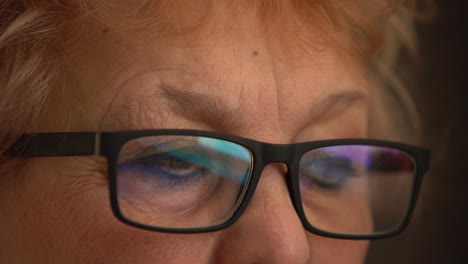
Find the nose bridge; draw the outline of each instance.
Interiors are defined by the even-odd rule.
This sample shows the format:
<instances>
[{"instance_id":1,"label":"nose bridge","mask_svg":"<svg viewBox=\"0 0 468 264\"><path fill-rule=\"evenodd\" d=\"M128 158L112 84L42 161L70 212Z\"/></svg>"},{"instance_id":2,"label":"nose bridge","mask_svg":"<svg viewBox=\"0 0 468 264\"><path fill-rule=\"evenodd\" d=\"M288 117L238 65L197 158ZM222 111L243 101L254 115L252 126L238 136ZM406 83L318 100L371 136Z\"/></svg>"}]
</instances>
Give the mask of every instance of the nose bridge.
<instances>
[{"instance_id":1,"label":"nose bridge","mask_svg":"<svg viewBox=\"0 0 468 264\"><path fill-rule=\"evenodd\" d=\"M286 182L288 193L294 208L297 211L297 195L295 192L293 176L291 174L291 168L295 153L295 144L279 144L263 143L261 150L263 159L262 162L262 175L263 171L268 164L275 163L282 163L286 165L286 172L289 177L286 177Z\"/></svg>"},{"instance_id":2,"label":"nose bridge","mask_svg":"<svg viewBox=\"0 0 468 264\"><path fill-rule=\"evenodd\" d=\"M288 165L289 166L293 158L294 154L294 145L286 144L276 144L264 143L261 148L263 164L266 165L270 163L284 163Z\"/></svg>"},{"instance_id":3,"label":"nose bridge","mask_svg":"<svg viewBox=\"0 0 468 264\"><path fill-rule=\"evenodd\" d=\"M216 257L216 262L231 263L306 263L310 258L310 247L306 232L300 219L297 214L296 207L291 199L291 189L289 185L291 181L287 180L286 187L284 177L280 177L284 172L276 167L272 166L262 171L254 194L241 218L229 229L224 232ZM281 163L290 164L295 150L289 145L263 143L260 147L263 166L273 163ZM240 254L233 254L233 252L240 252Z\"/></svg>"}]
</instances>

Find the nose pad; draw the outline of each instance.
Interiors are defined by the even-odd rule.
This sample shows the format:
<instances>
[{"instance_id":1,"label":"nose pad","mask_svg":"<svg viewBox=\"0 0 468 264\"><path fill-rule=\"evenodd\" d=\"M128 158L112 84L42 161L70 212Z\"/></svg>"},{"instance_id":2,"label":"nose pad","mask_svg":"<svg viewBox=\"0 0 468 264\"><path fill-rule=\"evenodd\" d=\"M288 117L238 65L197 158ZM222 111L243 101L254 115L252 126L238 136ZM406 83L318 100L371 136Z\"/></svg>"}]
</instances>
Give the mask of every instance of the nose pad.
<instances>
[{"instance_id":1,"label":"nose pad","mask_svg":"<svg viewBox=\"0 0 468 264\"><path fill-rule=\"evenodd\" d=\"M220 234L215 263L306 263L309 258L310 250L309 241L307 237L307 232L303 227L302 223L297 214L289 193L287 174L287 166L283 164L270 164L264 168L252 199L240 218L230 228L223 230Z\"/></svg>"},{"instance_id":2,"label":"nose pad","mask_svg":"<svg viewBox=\"0 0 468 264\"><path fill-rule=\"evenodd\" d=\"M297 178L293 178L292 174L293 175L298 175L298 173L292 168L289 167L285 164L281 164L284 165L285 171L284 173L285 177L286 184L291 202L296 212L298 212L299 208L298 208L300 200L299 183Z\"/></svg>"},{"instance_id":3,"label":"nose pad","mask_svg":"<svg viewBox=\"0 0 468 264\"><path fill-rule=\"evenodd\" d=\"M287 188L288 194L289 194L289 198L294 209L299 218L300 202L299 179L292 176L295 175L299 175L297 169L291 167L284 163L271 163L266 166L264 170L267 169L274 169L283 175L284 182ZM262 174L263 176L263 171ZM302 219L301 220L302 223Z\"/></svg>"}]
</instances>

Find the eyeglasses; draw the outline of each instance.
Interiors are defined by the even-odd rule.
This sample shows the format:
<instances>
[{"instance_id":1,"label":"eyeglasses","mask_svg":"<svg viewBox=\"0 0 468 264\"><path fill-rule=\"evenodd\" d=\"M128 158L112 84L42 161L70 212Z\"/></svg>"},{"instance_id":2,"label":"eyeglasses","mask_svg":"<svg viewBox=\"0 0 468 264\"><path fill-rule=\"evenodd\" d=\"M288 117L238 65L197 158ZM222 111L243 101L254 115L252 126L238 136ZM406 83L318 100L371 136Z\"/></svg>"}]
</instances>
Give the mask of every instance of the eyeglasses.
<instances>
[{"instance_id":1,"label":"eyeglasses","mask_svg":"<svg viewBox=\"0 0 468 264\"><path fill-rule=\"evenodd\" d=\"M9 152L9 156L35 157L101 155L108 159L110 201L114 215L121 221L132 226L150 230L179 233L190 233L216 231L232 225L241 215L252 198L264 167L271 163L282 163L287 164L286 181L292 203L305 229L314 234L330 237L348 239L370 239L388 237L400 233L408 224L423 177L428 168L429 151L424 149L404 144L385 141L362 139L348 139L328 140L289 144L271 144L220 133L190 130L153 130L101 133L90 132L68 133L46 133L23 136Z\"/></svg>"}]
</instances>

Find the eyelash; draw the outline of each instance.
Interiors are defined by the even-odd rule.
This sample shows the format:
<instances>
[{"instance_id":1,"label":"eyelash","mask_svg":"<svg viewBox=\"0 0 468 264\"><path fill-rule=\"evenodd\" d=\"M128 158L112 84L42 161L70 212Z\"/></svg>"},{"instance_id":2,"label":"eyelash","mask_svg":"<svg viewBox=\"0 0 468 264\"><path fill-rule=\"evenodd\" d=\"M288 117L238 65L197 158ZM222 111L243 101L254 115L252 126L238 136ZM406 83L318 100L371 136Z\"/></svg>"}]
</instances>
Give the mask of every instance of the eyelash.
<instances>
[{"instance_id":1,"label":"eyelash","mask_svg":"<svg viewBox=\"0 0 468 264\"><path fill-rule=\"evenodd\" d=\"M310 181L317 185L321 188L328 189L338 189L346 184L350 177L355 177L356 175L355 169L353 168L351 163L348 159L336 157L328 156L325 155L309 162L312 167L319 162L325 163L325 172L321 173L318 173L312 169L309 170L313 173L306 173L308 174L301 173L301 178L305 179L306 181ZM333 171L339 170L344 173L339 173L339 179L332 181L328 181L326 176L329 171L330 163L334 163L332 167L333 167Z\"/></svg>"},{"instance_id":2,"label":"eyelash","mask_svg":"<svg viewBox=\"0 0 468 264\"><path fill-rule=\"evenodd\" d=\"M150 180L157 180L159 185L162 185L168 188L180 187L181 188L200 182L204 178L210 176L207 169L195 165L189 162L187 162L175 156L168 153L158 153L158 154L143 156L139 155L135 158L120 165L120 169L134 169L141 171L151 171L148 173L145 172L143 176L141 176L143 181ZM195 169L186 175L181 175L176 172L170 172L171 168L166 165L172 162L177 162L183 165L189 165L189 170ZM179 149L193 154L194 150L189 148ZM147 148L142 152L147 152ZM126 168L126 166L132 167L130 168Z\"/></svg>"}]
</instances>

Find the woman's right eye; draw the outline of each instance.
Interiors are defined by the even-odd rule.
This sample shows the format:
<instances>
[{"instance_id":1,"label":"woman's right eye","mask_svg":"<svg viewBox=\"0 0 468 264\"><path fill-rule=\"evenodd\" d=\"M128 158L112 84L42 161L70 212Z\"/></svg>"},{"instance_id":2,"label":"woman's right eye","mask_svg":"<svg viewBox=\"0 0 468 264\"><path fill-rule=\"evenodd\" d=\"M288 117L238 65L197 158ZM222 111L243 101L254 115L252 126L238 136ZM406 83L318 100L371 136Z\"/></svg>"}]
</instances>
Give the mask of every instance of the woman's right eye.
<instances>
[{"instance_id":1,"label":"woman's right eye","mask_svg":"<svg viewBox=\"0 0 468 264\"><path fill-rule=\"evenodd\" d=\"M164 147L160 144L151 146L137 153L132 157L121 162L118 166L117 180L120 203L130 211L134 211L139 214L163 216L173 215L183 215L195 212L210 199L219 186L220 178L213 167L213 162L208 155L201 150L191 146L177 146L168 144Z\"/></svg>"},{"instance_id":2,"label":"woman's right eye","mask_svg":"<svg viewBox=\"0 0 468 264\"><path fill-rule=\"evenodd\" d=\"M159 144L148 147L141 151L133 157L119 163L118 169L120 177L125 177L127 182L142 185L140 188L149 191L160 191L184 188L201 184L206 180L215 174L213 163L208 156L201 150L192 146L174 147L167 144Z\"/></svg>"},{"instance_id":3,"label":"woman's right eye","mask_svg":"<svg viewBox=\"0 0 468 264\"><path fill-rule=\"evenodd\" d=\"M128 177L132 177L134 181L139 181L149 185L146 187L169 188L175 188L196 184L205 177L209 176L209 162L202 156L192 152L179 149L170 152L168 151L139 157L123 163L119 165L119 173L124 173Z\"/></svg>"}]
</instances>

